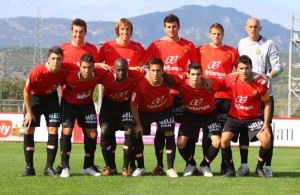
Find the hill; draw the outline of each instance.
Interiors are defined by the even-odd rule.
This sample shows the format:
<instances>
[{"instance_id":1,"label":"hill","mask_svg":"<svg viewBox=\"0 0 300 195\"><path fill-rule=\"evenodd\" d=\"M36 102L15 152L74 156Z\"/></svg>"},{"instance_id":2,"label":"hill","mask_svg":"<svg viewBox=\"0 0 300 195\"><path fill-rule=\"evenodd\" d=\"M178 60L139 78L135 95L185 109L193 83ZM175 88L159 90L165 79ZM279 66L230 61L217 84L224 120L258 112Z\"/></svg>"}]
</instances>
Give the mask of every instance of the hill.
<instances>
[{"instance_id":1,"label":"hill","mask_svg":"<svg viewBox=\"0 0 300 195\"><path fill-rule=\"evenodd\" d=\"M218 22L224 26L225 32L224 42L229 45L236 46L239 39L247 35L244 29L246 20L251 16L245 13L240 12L233 8L224 8L212 5L207 7L196 5L187 5L179 8L164 12L156 12L129 18L133 23L134 26L133 39L142 43L145 47L154 40L164 36L163 24L163 20L166 15L173 13L179 16L181 24L180 36L184 37L192 41L197 45L209 42L208 32L211 24ZM35 25L36 19L31 17L20 17L16 18L12 18L0 19L0 48L17 47L15 46L28 47L32 47L35 43ZM41 43L44 47L48 48L54 45L58 45L64 42L71 40L70 33L70 25L73 20L61 18L42 18L42 39ZM100 42L116 38L114 30L115 22L107 21L87 21L88 27L87 41L97 45ZM280 50L286 51L288 47L290 32L280 25L271 22L262 18L261 23L263 27L262 34L271 39L275 42Z\"/></svg>"}]
</instances>

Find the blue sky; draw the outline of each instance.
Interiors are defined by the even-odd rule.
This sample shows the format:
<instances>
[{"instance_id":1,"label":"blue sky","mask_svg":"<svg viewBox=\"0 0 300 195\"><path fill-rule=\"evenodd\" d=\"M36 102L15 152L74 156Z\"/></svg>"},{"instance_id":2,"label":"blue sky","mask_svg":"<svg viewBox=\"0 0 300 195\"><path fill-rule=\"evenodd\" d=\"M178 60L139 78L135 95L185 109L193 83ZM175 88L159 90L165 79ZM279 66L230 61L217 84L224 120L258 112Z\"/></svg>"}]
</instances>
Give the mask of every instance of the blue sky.
<instances>
[{"instance_id":1,"label":"blue sky","mask_svg":"<svg viewBox=\"0 0 300 195\"><path fill-rule=\"evenodd\" d=\"M23 16L27 16L36 17L38 8L40 7L42 17L46 18L53 17L57 17L73 19L78 17L88 21L116 21L122 17L132 17L158 11L166 11L186 5L196 4L197 5L208 6L213 4L222 7L231 7L257 18L262 19L266 19L274 23L280 24L286 28L291 28L291 19L293 14L298 17L300 17L300 0L248 0L244 1L238 0L125 0L121 1L117 0L61 0L57 1L49 0L5 0L0 7L0 18L7 18Z\"/></svg>"}]
</instances>

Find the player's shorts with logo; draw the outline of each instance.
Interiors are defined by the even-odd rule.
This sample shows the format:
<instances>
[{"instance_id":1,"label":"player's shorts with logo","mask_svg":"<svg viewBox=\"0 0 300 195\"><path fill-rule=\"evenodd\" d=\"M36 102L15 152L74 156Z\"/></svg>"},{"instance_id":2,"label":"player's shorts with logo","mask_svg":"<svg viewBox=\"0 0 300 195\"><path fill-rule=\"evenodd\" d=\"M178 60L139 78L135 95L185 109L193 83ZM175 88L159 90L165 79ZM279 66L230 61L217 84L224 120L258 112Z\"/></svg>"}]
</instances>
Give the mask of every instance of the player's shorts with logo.
<instances>
[{"instance_id":1,"label":"player's shorts with logo","mask_svg":"<svg viewBox=\"0 0 300 195\"><path fill-rule=\"evenodd\" d=\"M179 94L171 94L173 98L172 106L173 108L175 122L181 123L180 122L182 121L183 113L185 112L185 108L183 104L181 95Z\"/></svg>"},{"instance_id":2,"label":"player's shorts with logo","mask_svg":"<svg viewBox=\"0 0 300 195\"><path fill-rule=\"evenodd\" d=\"M62 99L60 107L61 111L62 123L62 127L65 128L73 128L75 123L76 118L77 119L78 125L82 128L97 129L97 118L95 108L93 101L87 104L83 105L77 105L69 103L66 100Z\"/></svg>"},{"instance_id":3,"label":"player's shorts with logo","mask_svg":"<svg viewBox=\"0 0 300 195\"><path fill-rule=\"evenodd\" d=\"M208 136L209 138L213 135L221 135L221 125L219 122L218 117L216 112L214 112L206 114L199 114L188 112L186 111L183 116L183 119L180 125L178 133L178 137L181 136L185 136L190 138L196 141L198 141L199 137L199 133L201 128L203 129L203 136Z\"/></svg>"},{"instance_id":4,"label":"player's shorts with logo","mask_svg":"<svg viewBox=\"0 0 300 195\"><path fill-rule=\"evenodd\" d=\"M44 115L47 127L59 127L61 122L60 119L59 104L58 95L56 91L52 94L47 96L39 95L35 95L31 94L31 107L34 115L36 119L36 122L32 121L31 126L32 127L39 127L40 125L41 115ZM24 116L25 116L27 112L26 107L24 110Z\"/></svg>"},{"instance_id":5,"label":"player's shorts with logo","mask_svg":"<svg viewBox=\"0 0 300 195\"><path fill-rule=\"evenodd\" d=\"M229 116L229 117L224 127L223 132L230 132L234 133L234 138L231 140L235 142L238 140L236 139L241 132L241 131L245 131L241 133L243 133L247 132L249 140L252 142L255 141L259 140L258 139L256 136L260 131L263 126L264 121L263 120L261 117L247 120L242 120Z\"/></svg>"},{"instance_id":6,"label":"player's shorts with logo","mask_svg":"<svg viewBox=\"0 0 300 195\"><path fill-rule=\"evenodd\" d=\"M172 107L170 107L168 108L158 112L139 112L140 120L143 130L143 134L146 135L150 135L151 131L151 124L155 122L157 125L160 131L166 132L169 131L174 131L175 126L174 115Z\"/></svg>"},{"instance_id":7,"label":"player's shorts with logo","mask_svg":"<svg viewBox=\"0 0 300 195\"><path fill-rule=\"evenodd\" d=\"M128 125L132 126L133 122L133 120L130 107L130 100L122 102L113 101L105 96L103 96L100 113L99 117L100 125L104 123L109 123L110 130L114 131L117 130L124 130L124 125Z\"/></svg>"}]
</instances>

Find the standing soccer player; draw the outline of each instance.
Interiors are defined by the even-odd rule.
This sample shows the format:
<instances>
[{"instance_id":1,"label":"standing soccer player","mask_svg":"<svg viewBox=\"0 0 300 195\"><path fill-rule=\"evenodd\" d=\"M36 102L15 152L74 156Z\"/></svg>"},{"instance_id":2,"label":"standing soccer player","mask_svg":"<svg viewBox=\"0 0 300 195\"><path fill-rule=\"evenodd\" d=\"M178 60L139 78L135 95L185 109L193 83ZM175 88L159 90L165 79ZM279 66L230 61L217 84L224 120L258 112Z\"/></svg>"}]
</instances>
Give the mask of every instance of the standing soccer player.
<instances>
[{"instance_id":1,"label":"standing soccer player","mask_svg":"<svg viewBox=\"0 0 300 195\"><path fill-rule=\"evenodd\" d=\"M57 176L57 175L53 169L53 165L56 156L58 145L58 127L60 126L59 103L57 91L58 86L59 86L72 67L72 65L62 64L63 58L63 52L59 46L50 47L48 54L48 62L45 64L41 64L33 68L29 75L23 92L25 105L24 118L24 153L27 166L20 176L28 176L35 175L35 171L33 161L34 149L34 137L35 127L40 127L40 120L41 114L45 116L48 131L47 154L47 161L44 175Z\"/></svg>"},{"instance_id":2,"label":"standing soccer player","mask_svg":"<svg viewBox=\"0 0 300 195\"><path fill-rule=\"evenodd\" d=\"M70 169L69 162L71 151L71 138L76 118L84 134L84 147L85 151L84 162L82 173L84 175L100 176L101 174L98 169L94 165L94 157L97 141L97 120L95 108L93 100L93 92L95 87L99 82L108 72L100 67L94 68L94 60L91 54L87 53L80 58L80 71L73 71L68 74L65 79L62 91L61 111L62 121L62 131L60 143L61 149L61 153L62 171L60 175L62 177L70 177Z\"/></svg>"},{"instance_id":3,"label":"standing soccer player","mask_svg":"<svg viewBox=\"0 0 300 195\"><path fill-rule=\"evenodd\" d=\"M122 176L131 176L131 172L128 170L128 166L131 159L134 154L133 122L130 107L130 100L133 91L139 81L144 78L145 74L146 73L135 70L129 70L128 63L126 59L122 58L118 58L114 64L114 72L110 72L103 78L101 82L104 86L104 92L99 118L101 130L101 140L100 144L102 152L106 166L102 174L103 176L116 174L117 170L114 155L115 157L115 149L113 146L116 140L115 136L115 132L119 130L123 130L125 135L124 145L123 146L124 158L122 170Z\"/></svg>"},{"instance_id":4,"label":"standing soccer player","mask_svg":"<svg viewBox=\"0 0 300 195\"><path fill-rule=\"evenodd\" d=\"M217 79L221 79L232 72L235 67L236 69L236 62L239 57L238 51L232 47L224 44L222 41L224 37L224 29L222 25L218 23L215 23L210 26L209 34L211 42L210 44L205 44L196 49L199 56L199 61L202 67L203 71L203 76L210 78ZM216 92L215 96L216 104L216 110L219 116L219 120L223 128L228 117L228 113L230 108L231 95L231 91L225 88L224 90ZM222 158L221 169L221 174L223 175L227 172L227 168L225 163ZM210 144L206 146L202 144L202 147L207 148L211 145Z\"/></svg>"},{"instance_id":5,"label":"standing soccer player","mask_svg":"<svg viewBox=\"0 0 300 195\"><path fill-rule=\"evenodd\" d=\"M80 59L84 54L89 53L92 55L95 62L99 62L98 52L96 46L88 42L85 42L85 37L87 33L87 25L85 21L79 18L77 18L71 22L71 32L72 40L68 42L64 43L60 45L64 53L64 57L63 62L68 63L75 64L79 67L80 63ZM62 170L62 164L60 164L55 170L57 174L61 174Z\"/></svg>"},{"instance_id":6,"label":"standing soccer player","mask_svg":"<svg viewBox=\"0 0 300 195\"><path fill-rule=\"evenodd\" d=\"M181 72L186 72L187 70L188 61L193 62L199 62L198 57L195 45L191 42L183 38L179 37L180 23L179 19L175 14L171 14L166 16L164 20L164 28L166 36L158 40L153 41L148 47L139 64L141 66L144 64L148 64L149 60L153 57L159 58L163 61L164 65L164 71L170 74L177 74ZM164 133L158 129L154 140L155 150L157 160L157 167L153 170L153 175L163 175L163 151L165 145L164 138ZM184 111L184 108L179 92L172 89L170 93L172 94L173 98L173 108L175 115L175 122L181 122L182 115Z\"/></svg>"},{"instance_id":7,"label":"standing soccer player","mask_svg":"<svg viewBox=\"0 0 300 195\"><path fill-rule=\"evenodd\" d=\"M110 66L113 67L116 60L120 58L125 58L128 62L129 69L140 69L138 63L145 51L141 44L132 40L131 39L133 32L133 26L130 20L126 18L121 18L115 25L115 32L117 36L116 40L111 40L103 43L99 49L99 54L100 62L104 62ZM107 140L107 144L111 146L113 157L112 162L115 166L115 158L116 142L115 133L111 134L111 139ZM136 165L135 167L134 156L130 164L130 169L135 171ZM114 173L114 171L108 171L108 169L104 170L103 175ZM116 170L112 166L110 170ZM103 88L100 89L103 90Z\"/></svg>"},{"instance_id":8,"label":"standing soccer player","mask_svg":"<svg viewBox=\"0 0 300 195\"><path fill-rule=\"evenodd\" d=\"M176 146L174 138L174 126L175 128L174 115L172 109L172 97L169 93L169 89L162 76L163 74L163 69L164 65L162 60L158 58L152 58L149 62L149 72L148 79L141 80L134 90L131 100L130 104L133 117L136 124L134 128L136 137L137 138L135 146L136 160L137 160L138 168L133 172L133 176L138 176L145 175L146 171L144 165L144 158L143 153L144 147L142 137L143 134L150 134L151 124L154 122L156 122L161 131L164 132L164 140L163 140L166 144L166 151L167 155L168 169L166 172L167 176L172 177L178 177L178 175L174 169L174 163L176 150Z\"/></svg>"},{"instance_id":9,"label":"standing soccer player","mask_svg":"<svg viewBox=\"0 0 300 195\"><path fill-rule=\"evenodd\" d=\"M206 177L212 177L213 175L210 169L210 164L218 154L220 147L221 124L219 122L218 115L216 111L215 98L214 98L216 91L220 89L223 83L219 79L215 79L211 89L207 90L202 81L202 67L197 63L189 63L187 74L188 80L181 76L179 77L175 77L177 81L174 88L180 92L185 108L185 110L181 124L179 128L177 145L180 154L186 162L187 165L183 174L183 176L191 176L197 168L196 167L196 162L194 158L195 148L195 143L198 141L200 129L203 128L202 148L204 157L200 165L200 173Z\"/></svg>"},{"instance_id":10,"label":"standing soccer player","mask_svg":"<svg viewBox=\"0 0 300 195\"><path fill-rule=\"evenodd\" d=\"M242 55L237 62L237 68L238 74L226 77L224 80L225 86L230 88L232 95L231 108L229 112L229 117L225 124L221 138L221 143L222 155L228 167L228 171L223 177L234 177L236 176L230 143L233 137L238 135L244 131L250 141L255 141L259 140L261 142L261 146L259 150L259 154L258 161L255 173L259 176L263 178L267 177L263 169L264 164L266 160L268 151L270 147L271 143L269 124L270 106L270 98L268 92L268 88L266 84L258 83L257 79L254 79L252 75L252 61L248 56ZM264 104L264 116L262 116L261 109L262 104Z\"/></svg>"},{"instance_id":11,"label":"standing soccer player","mask_svg":"<svg viewBox=\"0 0 300 195\"><path fill-rule=\"evenodd\" d=\"M274 112L274 100L272 86L272 79L276 77L282 73L283 69L278 53L277 49L274 42L260 35L260 32L262 28L258 19L254 18L249 18L246 23L245 29L248 33L248 37L241 39L238 45L238 51L240 55L246 55L250 57L252 61L253 65L253 72L266 76L268 78L268 82L269 92L271 104L271 112L270 116L269 127L271 130L271 146L268 153L269 155L266 159L265 172L269 178L273 176L271 167L272 155L273 157L274 137L273 132L271 128L272 120ZM239 139L240 143L241 164L238 171L238 175L247 175L250 171L247 163L248 161L248 153L249 141L246 135L241 134ZM262 112L263 114L263 107Z\"/></svg>"}]
</instances>

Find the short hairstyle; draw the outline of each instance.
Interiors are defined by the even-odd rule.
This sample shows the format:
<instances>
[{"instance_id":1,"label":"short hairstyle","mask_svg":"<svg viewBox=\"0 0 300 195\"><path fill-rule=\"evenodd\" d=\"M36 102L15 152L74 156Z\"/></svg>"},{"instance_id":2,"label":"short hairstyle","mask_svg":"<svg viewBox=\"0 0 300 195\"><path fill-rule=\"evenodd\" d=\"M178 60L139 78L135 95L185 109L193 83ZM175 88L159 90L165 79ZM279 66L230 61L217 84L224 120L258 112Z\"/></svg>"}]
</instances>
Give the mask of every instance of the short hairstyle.
<instances>
[{"instance_id":1,"label":"short hairstyle","mask_svg":"<svg viewBox=\"0 0 300 195\"><path fill-rule=\"evenodd\" d=\"M131 36L133 32L133 26L131 22L126 18L122 18L116 23L115 27L115 31L117 36L119 36L119 29L121 25L126 25L130 26L131 30Z\"/></svg>"},{"instance_id":2,"label":"short hairstyle","mask_svg":"<svg viewBox=\"0 0 300 195\"><path fill-rule=\"evenodd\" d=\"M60 54L62 57L63 55L63 50L58 46L54 46L50 48L48 53L48 57L53 53L58 54L56 55Z\"/></svg>"},{"instance_id":3,"label":"short hairstyle","mask_svg":"<svg viewBox=\"0 0 300 195\"><path fill-rule=\"evenodd\" d=\"M202 75L202 68L200 64L196 62L193 62L188 65L188 70L186 71L190 74L191 69L199 69Z\"/></svg>"},{"instance_id":4,"label":"short hairstyle","mask_svg":"<svg viewBox=\"0 0 300 195\"><path fill-rule=\"evenodd\" d=\"M148 65L149 69L150 67L150 66L154 64L158 64L161 65L163 71L164 67L164 63L163 62L160 58L154 57L150 59Z\"/></svg>"},{"instance_id":5,"label":"short hairstyle","mask_svg":"<svg viewBox=\"0 0 300 195\"><path fill-rule=\"evenodd\" d=\"M76 18L76 19L72 21L71 28L71 30L73 30L73 26L77 26L84 27L85 32L87 32L87 25L85 21L79 18Z\"/></svg>"},{"instance_id":6,"label":"short hairstyle","mask_svg":"<svg viewBox=\"0 0 300 195\"><path fill-rule=\"evenodd\" d=\"M94 64L95 62L93 57L92 54L88 53L86 53L82 55L80 59L80 67L82 63L83 62L92 63L94 67Z\"/></svg>"},{"instance_id":7,"label":"short hairstyle","mask_svg":"<svg viewBox=\"0 0 300 195\"><path fill-rule=\"evenodd\" d=\"M251 66L252 68L252 61L250 57L246 55L243 55L239 57L236 63L237 63L237 65L240 63L247 64Z\"/></svg>"},{"instance_id":8,"label":"short hairstyle","mask_svg":"<svg viewBox=\"0 0 300 195\"><path fill-rule=\"evenodd\" d=\"M114 63L114 67L115 66L119 65L124 66L128 69L128 61L124 58L117 58Z\"/></svg>"},{"instance_id":9,"label":"short hairstyle","mask_svg":"<svg viewBox=\"0 0 300 195\"><path fill-rule=\"evenodd\" d=\"M164 27L166 23L168 23L177 22L177 23L180 28L180 23L179 19L176 15L172 14L170 14L166 16L164 20Z\"/></svg>"},{"instance_id":10,"label":"short hairstyle","mask_svg":"<svg viewBox=\"0 0 300 195\"><path fill-rule=\"evenodd\" d=\"M214 28L221 29L222 33L224 33L224 29L222 25L216 22L217 23L212 24L210 27L210 31L208 32L211 32L211 29Z\"/></svg>"}]
</instances>

